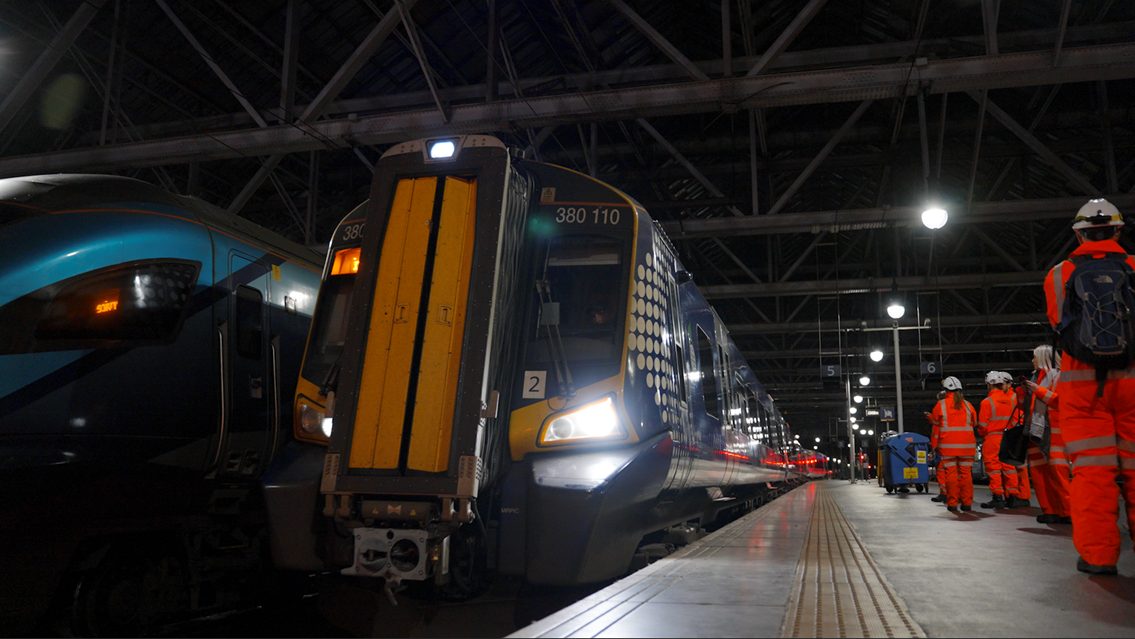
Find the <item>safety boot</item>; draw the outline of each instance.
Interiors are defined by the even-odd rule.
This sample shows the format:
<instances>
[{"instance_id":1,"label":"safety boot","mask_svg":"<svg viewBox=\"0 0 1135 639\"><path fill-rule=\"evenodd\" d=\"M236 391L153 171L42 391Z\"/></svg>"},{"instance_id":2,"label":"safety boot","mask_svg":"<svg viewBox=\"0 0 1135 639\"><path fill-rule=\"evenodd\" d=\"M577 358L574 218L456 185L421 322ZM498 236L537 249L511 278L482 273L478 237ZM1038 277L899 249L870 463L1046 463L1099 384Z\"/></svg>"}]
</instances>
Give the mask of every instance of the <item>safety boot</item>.
<instances>
[{"instance_id":1,"label":"safety boot","mask_svg":"<svg viewBox=\"0 0 1135 639\"><path fill-rule=\"evenodd\" d=\"M1007 504L1007 508L1030 507L1032 502L1028 499L1021 498L1014 496L1008 497Z\"/></svg>"},{"instance_id":2,"label":"safety boot","mask_svg":"<svg viewBox=\"0 0 1135 639\"><path fill-rule=\"evenodd\" d=\"M946 499L944 495L939 494L931 498L931 501L940 503L946 501Z\"/></svg>"},{"instance_id":3,"label":"safety boot","mask_svg":"<svg viewBox=\"0 0 1135 639\"><path fill-rule=\"evenodd\" d=\"M970 504L961 504L960 509L964 512L968 512L972 510L972 505Z\"/></svg>"},{"instance_id":4,"label":"safety boot","mask_svg":"<svg viewBox=\"0 0 1135 639\"><path fill-rule=\"evenodd\" d=\"M1053 514L1044 513L1036 516L1036 521L1039 523L1057 523L1060 516Z\"/></svg>"},{"instance_id":5,"label":"safety boot","mask_svg":"<svg viewBox=\"0 0 1135 639\"><path fill-rule=\"evenodd\" d=\"M986 509L1000 509L1007 508L1008 506L1005 500L999 495L994 495L990 501L981 503L979 507Z\"/></svg>"},{"instance_id":6,"label":"safety boot","mask_svg":"<svg viewBox=\"0 0 1135 639\"><path fill-rule=\"evenodd\" d=\"M1077 560L1077 570L1086 573L1094 575L1117 575L1117 567L1114 565L1098 565L1087 563L1082 557Z\"/></svg>"},{"instance_id":7,"label":"safety boot","mask_svg":"<svg viewBox=\"0 0 1135 639\"><path fill-rule=\"evenodd\" d=\"M956 514L959 510L957 506L947 506L947 510Z\"/></svg>"}]
</instances>

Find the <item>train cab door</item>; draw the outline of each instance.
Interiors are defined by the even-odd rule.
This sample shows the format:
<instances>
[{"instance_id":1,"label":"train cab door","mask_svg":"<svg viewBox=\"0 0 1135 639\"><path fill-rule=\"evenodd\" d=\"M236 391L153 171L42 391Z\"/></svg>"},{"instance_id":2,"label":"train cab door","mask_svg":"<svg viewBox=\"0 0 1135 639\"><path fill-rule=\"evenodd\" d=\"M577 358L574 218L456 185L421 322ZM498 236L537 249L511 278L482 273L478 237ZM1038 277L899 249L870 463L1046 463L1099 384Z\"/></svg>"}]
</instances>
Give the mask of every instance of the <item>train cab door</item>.
<instances>
[{"instance_id":1,"label":"train cab door","mask_svg":"<svg viewBox=\"0 0 1135 639\"><path fill-rule=\"evenodd\" d=\"M261 261L233 252L230 256L228 326L225 350L227 362L226 414L217 474L229 478L258 476L267 463L274 437L273 421L279 410L274 412L272 402L276 401L272 368L275 351L271 339L270 316L268 306L272 268Z\"/></svg>"}]
</instances>

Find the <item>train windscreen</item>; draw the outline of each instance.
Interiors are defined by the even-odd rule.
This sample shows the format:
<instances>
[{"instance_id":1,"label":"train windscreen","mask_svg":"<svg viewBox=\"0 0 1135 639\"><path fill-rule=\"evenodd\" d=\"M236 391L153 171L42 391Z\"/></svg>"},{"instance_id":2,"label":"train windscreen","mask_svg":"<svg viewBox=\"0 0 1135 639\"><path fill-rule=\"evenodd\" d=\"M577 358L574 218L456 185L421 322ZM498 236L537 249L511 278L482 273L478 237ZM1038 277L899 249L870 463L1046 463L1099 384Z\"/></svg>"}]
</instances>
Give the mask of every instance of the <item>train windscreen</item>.
<instances>
[{"instance_id":1,"label":"train windscreen","mask_svg":"<svg viewBox=\"0 0 1135 639\"><path fill-rule=\"evenodd\" d=\"M625 242L621 239L596 235L559 236L550 240L543 261L543 270L537 275L545 284L533 340L527 348L527 368L554 368L556 329L562 342L564 358L577 388L617 374L623 327L626 271L622 257Z\"/></svg>"},{"instance_id":2,"label":"train windscreen","mask_svg":"<svg viewBox=\"0 0 1135 639\"><path fill-rule=\"evenodd\" d=\"M315 315L313 319L311 338L302 373L303 377L317 384L323 383L329 371L339 361L346 336L349 304L355 281L355 274L330 276L321 286Z\"/></svg>"}]
</instances>

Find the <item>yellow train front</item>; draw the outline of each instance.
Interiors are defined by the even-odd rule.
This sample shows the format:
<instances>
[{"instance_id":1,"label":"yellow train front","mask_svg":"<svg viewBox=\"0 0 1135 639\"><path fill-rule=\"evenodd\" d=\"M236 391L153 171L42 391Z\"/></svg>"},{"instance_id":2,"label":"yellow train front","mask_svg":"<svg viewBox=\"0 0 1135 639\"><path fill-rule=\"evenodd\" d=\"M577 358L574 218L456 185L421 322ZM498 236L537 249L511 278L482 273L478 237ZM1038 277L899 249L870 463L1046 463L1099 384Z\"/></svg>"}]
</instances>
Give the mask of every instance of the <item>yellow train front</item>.
<instances>
[{"instance_id":1,"label":"yellow train front","mask_svg":"<svg viewBox=\"0 0 1135 639\"><path fill-rule=\"evenodd\" d=\"M351 260L349 293L324 285L306 358L320 358L319 379L300 380L298 438L317 442L328 434L319 489L325 528L315 527L320 559L347 574L380 577L392 582L429 580L460 592L472 593L487 573L518 575L534 584L593 583L622 575L644 536L694 519L706 524L723 511L753 507L791 476L784 453L789 442L787 426L657 225L632 199L609 185L562 167L514 157L500 141L484 135L401 143L380 160L365 215L351 214L340 229L363 221L360 246L333 243L325 279L343 279L344 260ZM295 542L276 558L285 565L310 568L317 560L300 557ZM334 349L323 343L328 325L346 327ZM308 543L310 525L292 523L293 538ZM329 319L332 296L343 317Z\"/></svg>"}]
</instances>

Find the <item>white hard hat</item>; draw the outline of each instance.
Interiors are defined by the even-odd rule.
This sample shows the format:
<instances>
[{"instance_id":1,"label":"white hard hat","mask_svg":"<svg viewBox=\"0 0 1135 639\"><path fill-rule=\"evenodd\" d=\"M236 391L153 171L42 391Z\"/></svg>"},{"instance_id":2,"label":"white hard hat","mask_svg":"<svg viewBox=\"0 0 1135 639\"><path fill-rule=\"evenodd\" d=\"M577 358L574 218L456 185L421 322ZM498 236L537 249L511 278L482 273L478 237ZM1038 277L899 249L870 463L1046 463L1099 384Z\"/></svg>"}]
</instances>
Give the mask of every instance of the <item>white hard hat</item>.
<instances>
[{"instance_id":1,"label":"white hard hat","mask_svg":"<svg viewBox=\"0 0 1135 639\"><path fill-rule=\"evenodd\" d=\"M1013 376L1009 373L1005 371L1000 371L1000 378L1001 383L1011 383L1013 380Z\"/></svg>"},{"instance_id":2,"label":"white hard hat","mask_svg":"<svg viewBox=\"0 0 1135 639\"><path fill-rule=\"evenodd\" d=\"M942 382L943 387L948 390L954 391L955 390L961 390L962 384L958 378L954 376L950 376L945 378Z\"/></svg>"},{"instance_id":3,"label":"white hard hat","mask_svg":"<svg viewBox=\"0 0 1135 639\"><path fill-rule=\"evenodd\" d=\"M1094 227L1115 226L1124 226L1124 221L1122 215L1116 207L1105 199L1099 198L1090 200L1080 208L1075 217L1072 227L1075 230Z\"/></svg>"},{"instance_id":4,"label":"white hard hat","mask_svg":"<svg viewBox=\"0 0 1135 639\"><path fill-rule=\"evenodd\" d=\"M1002 382L1002 373L999 371L992 370L988 371L985 377L985 383L990 384L998 384Z\"/></svg>"}]
</instances>

